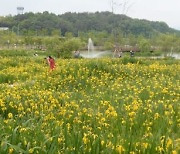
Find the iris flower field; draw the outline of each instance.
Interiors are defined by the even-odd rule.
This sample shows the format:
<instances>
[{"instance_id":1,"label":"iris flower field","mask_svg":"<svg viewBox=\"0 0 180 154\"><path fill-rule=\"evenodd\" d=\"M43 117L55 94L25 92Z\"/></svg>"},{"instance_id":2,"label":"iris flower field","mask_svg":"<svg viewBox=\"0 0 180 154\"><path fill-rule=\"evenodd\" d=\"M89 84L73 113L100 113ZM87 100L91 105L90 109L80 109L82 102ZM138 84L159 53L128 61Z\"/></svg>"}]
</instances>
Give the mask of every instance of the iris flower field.
<instances>
[{"instance_id":1,"label":"iris flower field","mask_svg":"<svg viewBox=\"0 0 180 154\"><path fill-rule=\"evenodd\" d=\"M108 154L112 153L116 154L152 154L156 153L163 154L176 154L180 153L180 61L173 59L142 59L126 57L122 58L82 59L55 59L56 63L56 70L50 71L42 56L34 57L27 54L18 55L14 54L0 54L0 153L25 153L56 154L67 153L78 154L83 153L100 154Z\"/></svg>"}]
</instances>

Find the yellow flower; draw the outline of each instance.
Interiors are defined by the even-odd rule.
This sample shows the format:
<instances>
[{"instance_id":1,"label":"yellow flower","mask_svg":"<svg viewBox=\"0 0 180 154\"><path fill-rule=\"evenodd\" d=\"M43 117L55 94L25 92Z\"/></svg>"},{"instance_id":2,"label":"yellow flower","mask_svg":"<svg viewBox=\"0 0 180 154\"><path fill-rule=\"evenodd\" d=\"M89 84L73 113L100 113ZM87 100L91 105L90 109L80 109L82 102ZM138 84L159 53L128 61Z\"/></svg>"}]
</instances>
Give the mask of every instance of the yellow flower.
<instances>
[{"instance_id":1,"label":"yellow flower","mask_svg":"<svg viewBox=\"0 0 180 154\"><path fill-rule=\"evenodd\" d=\"M172 144L173 143L171 139L169 138L167 139L167 143L166 147L169 148Z\"/></svg>"},{"instance_id":2,"label":"yellow flower","mask_svg":"<svg viewBox=\"0 0 180 154\"><path fill-rule=\"evenodd\" d=\"M155 113L154 116L154 118L155 120L159 118L160 117L159 113Z\"/></svg>"},{"instance_id":3,"label":"yellow flower","mask_svg":"<svg viewBox=\"0 0 180 154\"><path fill-rule=\"evenodd\" d=\"M87 136L88 135L84 133L83 142L85 144L86 144L90 141L89 140Z\"/></svg>"},{"instance_id":4,"label":"yellow flower","mask_svg":"<svg viewBox=\"0 0 180 154\"><path fill-rule=\"evenodd\" d=\"M105 145L103 144L105 143L103 139L101 142L101 145Z\"/></svg>"},{"instance_id":5,"label":"yellow flower","mask_svg":"<svg viewBox=\"0 0 180 154\"><path fill-rule=\"evenodd\" d=\"M34 149L32 148L30 148L29 151L30 154L34 152Z\"/></svg>"},{"instance_id":6,"label":"yellow flower","mask_svg":"<svg viewBox=\"0 0 180 154\"><path fill-rule=\"evenodd\" d=\"M125 150L122 145L118 145L117 147L116 145L116 151L119 153L117 154L122 154Z\"/></svg>"},{"instance_id":7,"label":"yellow flower","mask_svg":"<svg viewBox=\"0 0 180 154\"><path fill-rule=\"evenodd\" d=\"M133 117L137 114L135 112L131 112L127 115L129 115L129 117Z\"/></svg>"},{"instance_id":8,"label":"yellow flower","mask_svg":"<svg viewBox=\"0 0 180 154\"><path fill-rule=\"evenodd\" d=\"M14 149L13 148L9 148L9 149L8 153L11 154L13 153Z\"/></svg>"},{"instance_id":9,"label":"yellow flower","mask_svg":"<svg viewBox=\"0 0 180 154\"><path fill-rule=\"evenodd\" d=\"M13 118L13 114L12 113L8 113L8 117L9 119Z\"/></svg>"},{"instance_id":10,"label":"yellow flower","mask_svg":"<svg viewBox=\"0 0 180 154\"><path fill-rule=\"evenodd\" d=\"M177 154L177 151L173 150L172 153L173 154Z\"/></svg>"},{"instance_id":11,"label":"yellow flower","mask_svg":"<svg viewBox=\"0 0 180 154\"><path fill-rule=\"evenodd\" d=\"M147 149L148 145L148 143L142 143L143 148L146 149Z\"/></svg>"},{"instance_id":12,"label":"yellow flower","mask_svg":"<svg viewBox=\"0 0 180 154\"><path fill-rule=\"evenodd\" d=\"M164 151L163 147L159 146L157 148L156 146L156 151L160 152L160 153L164 152Z\"/></svg>"}]
</instances>

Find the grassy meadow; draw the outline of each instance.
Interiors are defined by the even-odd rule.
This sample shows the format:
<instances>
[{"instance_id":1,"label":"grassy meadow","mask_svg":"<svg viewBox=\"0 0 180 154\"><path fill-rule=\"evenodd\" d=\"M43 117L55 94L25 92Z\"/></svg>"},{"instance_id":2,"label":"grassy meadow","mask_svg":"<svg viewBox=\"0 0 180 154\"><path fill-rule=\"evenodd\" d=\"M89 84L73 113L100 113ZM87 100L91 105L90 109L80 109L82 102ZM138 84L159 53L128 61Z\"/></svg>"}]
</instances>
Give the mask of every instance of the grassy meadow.
<instances>
[{"instance_id":1,"label":"grassy meadow","mask_svg":"<svg viewBox=\"0 0 180 154\"><path fill-rule=\"evenodd\" d=\"M50 72L48 67L44 60L44 54L35 58L31 52L0 51L0 136L0 153L41 153L58 154L65 153L75 153L108 154L112 153L117 154L150 154L159 153L176 154L180 153L180 61L172 59L163 59L159 60L149 59L140 59L125 57L120 59L114 58L92 59L56 59L56 69Z\"/></svg>"}]
</instances>

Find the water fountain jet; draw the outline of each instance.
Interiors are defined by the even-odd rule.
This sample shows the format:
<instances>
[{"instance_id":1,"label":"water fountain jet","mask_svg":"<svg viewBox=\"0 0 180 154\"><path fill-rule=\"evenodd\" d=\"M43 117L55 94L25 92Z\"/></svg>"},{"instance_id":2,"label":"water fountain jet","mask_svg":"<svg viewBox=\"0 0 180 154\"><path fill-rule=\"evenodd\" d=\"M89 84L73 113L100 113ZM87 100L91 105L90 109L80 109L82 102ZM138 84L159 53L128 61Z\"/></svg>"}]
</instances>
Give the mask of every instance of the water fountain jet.
<instances>
[{"instance_id":1,"label":"water fountain jet","mask_svg":"<svg viewBox=\"0 0 180 154\"><path fill-rule=\"evenodd\" d=\"M89 53L94 51L94 46L93 42L91 38L89 38L88 41L88 56L89 54Z\"/></svg>"},{"instance_id":2,"label":"water fountain jet","mask_svg":"<svg viewBox=\"0 0 180 154\"><path fill-rule=\"evenodd\" d=\"M110 51L97 51L94 46L94 44L91 38L88 39L87 49L88 51L81 52L81 56L85 58L100 58L105 56L105 55L109 54Z\"/></svg>"}]
</instances>

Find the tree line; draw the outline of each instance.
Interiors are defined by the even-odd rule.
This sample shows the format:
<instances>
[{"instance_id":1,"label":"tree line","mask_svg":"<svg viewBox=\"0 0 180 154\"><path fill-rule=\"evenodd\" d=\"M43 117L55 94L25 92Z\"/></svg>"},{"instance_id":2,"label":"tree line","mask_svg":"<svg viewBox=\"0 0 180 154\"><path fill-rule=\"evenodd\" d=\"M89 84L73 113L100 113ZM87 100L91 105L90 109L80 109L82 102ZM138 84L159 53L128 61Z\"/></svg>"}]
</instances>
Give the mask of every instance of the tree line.
<instances>
[{"instance_id":1,"label":"tree line","mask_svg":"<svg viewBox=\"0 0 180 154\"><path fill-rule=\"evenodd\" d=\"M45 35L53 35L55 34L64 36L66 32L71 32L74 36L78 36L80 31L86 33L90 31L96 31L100 32L104 31L108 33L117 32L122 32L124 36L129 34L138 35L142 35L145 37L151 37L157 33L171 33L180 34L180 31L170 28L166 23L162 22L158 22L137 19L133 19L125 15L119 14L114 14L110 12L82 13L74 13L68 12L64 14L60 15L56 15L52 13L46 11L42 13L33 13L31 12L14 16L8 16L0 18L0 27L7 27L14 32L20 35L36 35L40 36Z\"/></svg>"},{"instance_id":2,"label":"tree line","mask_svg":"<svg viewBox=\"0 0 180 154\"><path fill-rule=\"evenodd\" d=\"M12 16L0 17L0 27L7 27L10 29L5 31L0 31L0 47L10 48L19 47L29 49L36 49L53 51L55 53L59 56L67 57L71 56L73 50L86 50L88 38L92 38L94 45L99 47L100 50L113 50L115 46L122 47L127 46L138 47L141 51L145 51L147 52L153 49L165 52L173 51L180 52L180 31L170 28L166 23L162 22L154 22L146 20L133 19L124 15L120 15L107 12L85 13L66 13L61 15L57 15L46 12L41 13L27 13L20 15Z\"/></svg>"}]
</instances>

